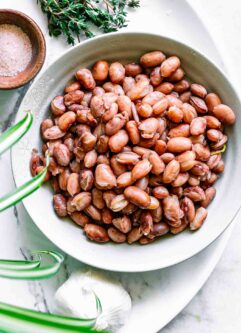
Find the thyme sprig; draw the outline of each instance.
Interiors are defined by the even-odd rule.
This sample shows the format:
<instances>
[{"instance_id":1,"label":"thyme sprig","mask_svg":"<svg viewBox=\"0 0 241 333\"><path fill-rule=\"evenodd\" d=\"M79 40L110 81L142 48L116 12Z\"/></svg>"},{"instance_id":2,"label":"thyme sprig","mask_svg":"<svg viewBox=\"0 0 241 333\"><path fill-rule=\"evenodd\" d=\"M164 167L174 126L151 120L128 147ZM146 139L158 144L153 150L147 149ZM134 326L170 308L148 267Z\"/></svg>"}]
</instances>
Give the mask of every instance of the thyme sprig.
<instances>
[{"instance_id":1,"label":"thyme sprig","mask_svg":"<svg viewBox=\"0 0 241 333\"><path fill-rule=\"evenodd\" d=\"M101 31L105 33L117 31L119 29L127 26L127 7L136 8L140 6L140 1L136 0L60 0L36 0L40 5L43 12L47 15L49 32L50 36L59 37L62 33L66 38L68 43L74 45L76 37L79 41L80 36L84 35L85 37L89 38L94 36L94 27L97 27Z\"/></svg>"}]
</instances>

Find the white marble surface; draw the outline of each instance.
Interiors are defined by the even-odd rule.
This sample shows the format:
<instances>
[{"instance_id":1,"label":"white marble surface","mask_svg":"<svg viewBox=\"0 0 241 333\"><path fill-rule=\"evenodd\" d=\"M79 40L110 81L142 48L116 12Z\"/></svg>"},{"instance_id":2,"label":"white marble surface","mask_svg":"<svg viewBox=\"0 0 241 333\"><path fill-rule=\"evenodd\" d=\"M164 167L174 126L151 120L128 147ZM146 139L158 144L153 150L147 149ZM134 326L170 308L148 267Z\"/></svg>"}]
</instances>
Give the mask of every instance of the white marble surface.
<instances>
[{"instance_id":1,"label":"white marble surface","mask_svg":"<svg viewBox=\"0 0 241 333\"><path fill-rule=\"evenodd\" d=\"M183 333L189 332L203 333L216 332L223 333L240 331L241 325L241 319L238 315L241 311L241 303L239 299L241 288L239 283L241 271L241 252L239 239L241 235L241 226L237 224L223 256L209 280L188 306L167 326L160 331L164 333ZM241 25L241 5L239 1L231 0L227 3L217 0L207 1L199 0L190 0L190 2L208 26L210 31L215 38L234 81L236 81L236 87L240 83L241 65L238 65L241 48L241 43L238 39ZM22 258L31 249L49 247L50 243L37 229L31 222L21 206L1 213L0 234L5 236L0 241L0 258ZM65 266L56 278L48 281L30 283L0 279L0 300L44 311L51 309L51 300L56 286L65 280L71 270L80 264L68 257ZM8 117L10 112L23 90L13 96L9 91L9 99L0 95L0 129L3 130L8 127L12 119ZM7 155L1 158L0 168L1 180L1 193L8 191L14 186L10 169L9 156ZM21 8L20 1L10 0L2 6L10 8L18 8L30 14L32 11L36 12L36 5L34 0L24 0L25 8ZM56 48L61 51L60 42L53 39L49 44L46 65L56 54ZM33 18L42 26L45 24L45 19L40 13ZM134 295L137 299L141 293L141 284L139 284ZM192 282L192 275L190 271L190 285ZM166 14L172 16L172 10ZM47 42L51 39L46 34ZM67 47L62 45L62 50ZM23 150L25 144L23 139ZM201 42L205 43L205 39Z\"/></svg>"}]
</instances>

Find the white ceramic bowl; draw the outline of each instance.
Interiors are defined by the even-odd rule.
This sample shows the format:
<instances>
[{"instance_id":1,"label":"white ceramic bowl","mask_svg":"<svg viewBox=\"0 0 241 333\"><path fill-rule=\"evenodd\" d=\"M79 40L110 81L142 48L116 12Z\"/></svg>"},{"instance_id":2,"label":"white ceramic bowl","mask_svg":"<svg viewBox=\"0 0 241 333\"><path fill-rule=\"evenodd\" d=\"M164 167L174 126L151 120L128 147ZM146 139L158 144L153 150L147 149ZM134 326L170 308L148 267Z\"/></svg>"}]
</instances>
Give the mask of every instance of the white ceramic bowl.
<instances>
[{"instance_id":1,"label":"white ceramic bowl","mask_svg":"<svg viewBox=\"0 0 241 333\"><path fill-rule=\"evenodd\" d=\"M220 180L216 183L217 193L216 198L210 206L208 217L202 228L195 232L186 231L178 235L164 237L146 246L108 243L109 244L98 244L88 241L81 230L67 218L63 219L58 218L54 212L52 202L53 192L47 184L23 201L24 205L32 219L43 233L54 243L65 252L79 260L88 264L105 269L116 271L126 271L131 272L152 270L166 267L180 262L194 255L206 247L220 235L234 218L240 207L241 192L240 179L241 152L240 145L241 140L239 128L241 127L240 110L240 102L231 84L221 70L200 53L185 45L172 39L151 34L139 33L114 33L94 38L76 46L64 54L47 69L33 84L27 93L20 107L16 121L23 117L23 111L30 108L34 114L34 122L29 132L12 150L12 164L15 181L18 186L30 178L29 163L32 148L36 147L41 149L41 141L39 133L39 127L42 120L48 116L50 100L57 94L61 94L66 83L79 67L90 67L97 59L103 59L127 62L138 60L141 54L151 50L159 49L168 54L175 54L181 58L183 67L190 78L194 81L204 85L221 96L222 100L236 111L237 119L236 125L228 129L229 141L228 148L225 157L226 169Z\"/></svg>"}]
</instances>

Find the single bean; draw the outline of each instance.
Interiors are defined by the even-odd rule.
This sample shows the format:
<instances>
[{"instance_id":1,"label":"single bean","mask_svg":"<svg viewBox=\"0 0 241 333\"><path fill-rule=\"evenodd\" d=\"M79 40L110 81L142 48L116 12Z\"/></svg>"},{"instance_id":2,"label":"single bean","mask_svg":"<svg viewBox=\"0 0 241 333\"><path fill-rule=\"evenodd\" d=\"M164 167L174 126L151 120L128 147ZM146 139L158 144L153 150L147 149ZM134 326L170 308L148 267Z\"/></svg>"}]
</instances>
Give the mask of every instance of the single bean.
<instances>
[{"instance_id":1,"label":"single bean","mask_svg":"<svg viewBox=\"0 0 241 333\"><path fill-rule=\"evenodd\" d=\"M125 70L124 66L120 63L118 62L114 62L113 64L112 62L109 68L109 74L111 82L117 84L122 82L125 76Z\"/></svg>"},{"instance_id":2,"label":"single bean","mask_svg":"<svg viewBox=\"0 0 241 333\"><path fill-rule=\"evenodd\" d=\"M210 187L205 190L205 200L201 201L200 203L202 207L207 208L208 206L214 198L216 194L216 189L214 187Z\"/></svg>"},{"instance_id":3,"label":"single bean","mask_svg":"<svg viewBox=\"0 0 241 333\"><path fill-rule=\"evenodd\" d=\"M193 94L201 98L205 98L207 94L207 91L205 87L199 84L194 83L192 84L191 85L190 89L192 93Z\"/></svg>"},{"instance_id":4,"label":"single bean","mask_svg":"<svg viewBox=\"0 0 241 333\"><path fill-rule=\"evenodd\" d=\"M223 104L218 104L220 105L215 106L212 111L215 116L221 121L221 123L225 124L230 125L234 124L236 120L236 117L232 109L228 106Z\"/></svg>"},{"instance_id":5,"label":"single bean","mask_svg":"<svg viewBox=\"0 0 241 333\"><path fill-rule=\"evenodd\" d=\"M76 72L76 77L79 82L88 90L92 90L94 89L96 85L95 80L90 70L85 68L81 69Z\"/></svg>"},{"instance_id":6,"label":"single bean","mask_svg":"<svg viewBox=\"0 0 241 333\"><path fill-rule=\"evenodd\" d=\"M128 202L123 194L118 194L120 195L115 196L112 200L110 204L110 209L115 212L118 212L124 209L128 204Z\"/></svg>"},{"instance_id":7,"label":"single bean","mask_svg":"<svg viewBox=\"0 0 241 333\"><path fill-rule=\"evenodd\" d=\"M170 81L172 82L176 82L182 80L185 74L185 73L183 69L179 67L169 78Z\"/></svg>"},{"instance_id":8,"label":"single bean","mask_svg":"<svg viewBox=\"0 0 241 333\"><path fill-rule=\"evenodd\" d=\"M183 92L183 93L179 95L179 99L184 103L188 103L190 99L191 95L191 92L189 91L185 91L187 92Z\"/></svg>"},{"instance_id":9,"label":"single bean","mask_svg":"<svg viewBox=\"0 0 241 333\"><path fill-rule=\"evenodd\" d=\"M127 240L128 244L131 244L139 240L143 235L142 230L141 231L140 227L136 227L134 228L129 232L127 236Z\"/></svg>"},{"instance_id":10,"label":"single bean","mask_svg":"<svg viewBox=\"0 0 241 333\"><path fill-rule=\"evenodd\" d=\"M98 60L94 65L92 69L92 74L94 79L98 81L105 81L107 78L109 69L109 65L107 61L103 60Z\"/></svg>"},{"instance_id":11,"label":"single bean","mask_svg":"<svg viewBox=\"0 0 241 333\"><path fill-rule=\"evenodd\" d=\"M90 205L91 201L91 193L87 192L82 192L74 196L70 204L70 206L76 210L81 211L88 207Z\"/></svg>"},{"instance_id":12,"label":"single bean","mask_svg":"<svg viewBox=\"0 0 241 333\"><path fill-rule=\"evenodd\" d=\"M162 76L164 77L168 77L172 75L180 66L180 60L179 58L175 56L171 56L162 62L160 70Z\"/></svg>"},{"instance_id":13,"label":"single bean","mask_svg":"<svg viewBox=\"0 0 241 333\"><path fill-rule=\"evenodd\" d=\"M97 242L104 243L109 241L109 237L106 230L102 227L98 225L90 223L89 223L85 225L84 230L86 234L87 237L91 240Z\"/></svg>"},{"instance_id":14,"label":"single bean","mask_svg":"<svg viewBox=\"0 0 241 333\"><path fill-rule=\"evenodd\" d=\"M67 216L67 201L65 197L61 194L57 194L53 196L53 199L54 209L57 215L61 217Z\"/></svg>"},{"instance_id":15,"label":"single bean","mask_svg":"<svg viewBox=\"0 0 241 333\"><path fill-rule=\"evenodd\" d=\"M57 116L61 116L66 110L66 106L64 104L64 97L62 96L55 96L51 102L51 111L53 115L57 117Z\"/></svg>"},{"instance_id":16,"label":"single bean","mask_svg":"<svg viewBox=\"0 0 241 333\"><path fill-rule=\"evenodd\" d=\"M209 111L212 112L214 107L222 103L221 100L217 94L213 93L208 93L205 99L205 101Z\"/></svg>"},{"instance_id":17,"label":"single bean","mask_svg":"<svg viewBox=\"0 0 241 333\"><path fill-rule=\"evenodd\" d=\"M140 156L137 154L133 152L123 152L116 155L116 157L117 161L122 164L126 164L135 165L139 162Z\"/></svg>"},{"instance_id":18,"label":"single bean","mask_svg":"<svg viewBox=\"0 0 241 333\"><path fill-rule=\"evenodd\" d=\"M90 217L92 219L96 221L101 221L101 214L100 210L99 210L94 206L91 204L89 206L84 209L84 213Z\"/></svg>"},{"instance_id":19,"label":"single bean","mask_svg":"<svg viewBox=\"0 0 241 333\"><path fill-rule=\"evenodd\" d=\"M207 124L207 128L210 129L220 129L221 125L221 123L216 117L208 115L209 116L204 116L204 117L206 120Z\"/></svg>"},{"instance_id":20,"label":"single bean","mask_svg":"<svg viewBox=\"0 0 241 333\"><path fill-rule=\"evenodd\" d=\"M60 145L55 145L53 151L53 155L59 165L63 166L67 166L69 164L70 160L70 153L66 145L62 144L58 144Z\"/></svg>"},{"instance_id":21,"label":"single bean","mask_svg":"<svg viewBox=\"0 0 241 333\"><path fill-rule=\"evenodd\" d=\"M117 185L116 178L112 170L108 165L104 164L98 164L95 171L95 181L97 188L102 189L107 189L105 190L111 189Z\"/></svg>"},{"instance_id":22,"label":"single bean","mask_svg":"<svg viewBox=\"0 0 241 333\"><path fill-rule=\"evenodd\" d=\"M193 145L193 151L194 151L196 155L196 159L200 161L204 161L204 162L208 160L210 156L210 150L208 146L206 146L206 147L201 144L198 143Z\"/></svg>"},{"instance_id":23,"label":"single bean","mask_svg":"<svg viewBox=\"0 0 241 333\"><path fill-rule=\"evenodd\" d=\"M204 222L207 216L208 212L204 207L199 207L196 211L195 217L193 221L191 222L190 227L191 230L196 230L200 228Z\"/></svg>"},{"instance_id":24,"label":"single bean","mask_svg":"<svg viewBox=\"0 0 241 333\"><path fill-rule=\"evenodd\" d=\"M78 103L78 104L82 101L84 96L84 92L80 90L74 90L76 91L68 92L70 93L64 95L64 104L67 106L69 106L73 104Z\"/></svg>"},{"instance_id":25,"label":"single bean","mask_svg":"<svg viewBox=\"0 0 241 333\"><path fill-rule=\"evenodd\" d=\"M158 128L159 124L157 119L153 117L146 119L142 121L138 127L138 128L140 131L142 137L146 139L148 139L153 138L156 133L156 132Z\"/></svg>"},{"instance_id":26,"label":"single bean","mask_svg":"<svg viewBox=\"0 0 241 333\"><path fill-rule=\"evenodd\" d=\"M205 118L201 117L198 117L193 119L190 125L190 131L191 135L196 136L197 136L204 133L205 132L207 123Z\"/></svg>"},{"instance_id":27,"label":"single bean","mask_svg":"<svg viewBox=\"0 0 241 333\"><path fill-rule=\"evenodd\" d=\"M167 165L164 171L163 176L163 182L165 183L169 183L173 182L179 173L180 171L180 164L177 160L173 159L175 160L170 161Z\"/></svg>"},{"instance_id":28,"label":"single bean","mask_svg":"<svg viewBox=\"0 0 241 333\"><path fill-rule=\"evenodd\" d=\"M111 151L116 153L120 152L123 148L128 142L129 141L129 137L126 131L122 129L120 131L110 137L109 142L109 147Z\"/></svg>"},{"instance_id":29,"label":"single bean","mask_svg":"<svg viewBox=\"0 0 241 333\"><path fill-rule=\"evenodd\" d=\"M187 80L183 79L181 80L174 85L174 91L179 92L177 93L182 93L186 91L190 88L190 84Z\"/></svg>"},{"instance_id":30,"label":"single bean","mask_svg":"<svg viewBox=\"0 0 241 333\"><path fill-rule=\"evenodd\" d=\"M148 207L148 206L150 203L150 196L144 191L135 186L128 186L124 191L124 195L127 200L132 203L138 206L139 207Z\"/></svg>"},{"instance_id":31,"label":"single bean","mask_svg":"<svg viewBox=\"0 0 241 333\"><path fill-rule=\"evenodd\" d=\"M191 96L190 99L190 104L195 108L198 113L204 114L208 112L208 108L204 100L199 97L193 96Z\"/></svg>"},{"instance_id":32,"label":"single bean","mask_svg":"<svg viewBox=\"0 0 241 333\"><path fill-rule=\"evenodd\" d=\"M155 88L155 91L158 91L166 95L171 93L172 92L174 88L174 84L173 84L170 82L164 82L162 83Z\"/></svg>"},{"instance_id":33,"label":"single bean","mask_svg":"<svg viewBox=\"0 0 241 333\"><path fill-rule=\"evenodd\" d=\"M151 72L150 75L150 81L152 85L152 86L156 87L156 86L160 85L161 81L162 83L163 78L161 77L160 70L160 66L155 67Z\"/></svg>"},{"instance_id":34,"label":"single bean","mask_svg":"<svg viewBox=\"0 0 241 333\"><path fill-rule=\"evenodd\" d=\"M153 174L157 175L161 174L164 170L165 169L165 165L163 161L159 155L156 152L152 151L148 157L148 159L152 166L151 171Z\"/></svg>"},{"instance_id":35,"label":"single bean","mask_svg":"<svg viewBox=\"0 0 241 333\"><path fill-rule=\"evenodd\" d=\"M143 55L140 59L140 64L144 67L152 67L159 66L166 58L166 56L160 51L153 51L148 53L147 53Z\"/></svg>"},{"instance_id":36,"label":"single bean","mask_svg":"<svg viewBox=\"0 0 241 333\"><path fill-rule=\"evenodd\" d=\"M181 204L181 208L184 213L185 219L189 223L191 223L193 220L195 216L195 207L193 201L187 196L183 198Z\"/></svg>"},{"instance_id":37,"label":"single bean","mask_svg":"<svg viewBox=\"0 0 241 333\"><path fill-rule=\"evenodd\" d=\"M126 240L126 235L121 232L115 228L113 227L111 227L107 230L109 238L114 242L117 243L124 243Z\"/></svg>"},{"instance_id":38,"label":"single bean","mask_svg":"<svg viewBox=\"0 0 241 333\"><path fill-rule=\"evenodd\" d=\"M67 191L72 197L76 194L80 192L79 176L80 175L76 173L72 173L68 176L67 185Z\"/></svg>"},{"instance_id":39,"label":"single bean","mask_svg":"<svg viewBox=\"0 0 241 333\"><path fill-rule=\"evenodd\" d=\"M77 212L77 211L72 213L71 212L70 217L75 223L83 228L84 228L87 223L90 223L90 218L83 213L81 212Z\"/></svg>"},{"instance_id":40,"label":"single bean","mask_svg":"<svg viewBox=\"0 0 241 333\"><path fill-rule=\"evenodd\" d=\"M86 153L85 157L84 158L84 165L86 168L90 168L94 167L97 162L97 160L98 156L97 153L94 149Z\"/></svg>"},{"instance_id":41,"label":"single bean","mask_svg":"<svg viewBox=\"0 0 241 333\"><path fill-rule=\"evenodd\" d=\"M134 181L135 181L146 176L150 172L152 168L152 164L146 159L143 160L138 162L134 167L131 172L133 182Z\"/></svg>"},{"instance_id":42,"label":"single bean","mask_svg":"<svg viewBox=\"0 0 241 333\"><path fill-rule=\"evenodd\" d=\"M80 173L80 179L79 177L80 186L83 191L90 191L92 188L94 184L94 176L92 171L88 169L82 169Z\"/></svg>"},{"instance_id":43,"label":"single bean","mask_svg":"<svg viewBox=\"0 0 241 333\"><path fill-rule=\"evenodd\" d=\"M172 153L181 153L187 151L191 149L192 143L190 139L189 138L181 137L173 137L175 138L171 138L167 143L167 150Z\"/></svg>"},{"instance_id":44,"label":"single bean","mask_svg":"<svg viewBox=\"0 0 241 333\"><path fill-rule=\"evenodd\" d=\"M183 212L180 208L180 204L177 196L175 195L171 195L163 199L163 209L165 217L168 219L168 223L171 221L176 222L180 220L183 216Z\"/></svg>"},{"instance_id":45,"label":"single bean","mask_svg":"<svg viewBox=\"0 0 241 333\"><path fill-rule=\"evenodd\" d=\"M168 137L172 138L175 137L189 137L190 135L190 128L189 124L181 124L179 125L178 125L172 128L168 133Z\"/></svg>"},{"instance_id":46,"label":"single bean","mask_svg":"<svg viewBox=\"0 0 241 333\"><path fill-rule=\"evenodd\" d=\"M67 93L77 90L79 90L81 87L80 83L77 81L72 82L72 81L68 83L65 87L64 92Z\"/></svg>"},{"instance_id":47,"label":"single bean","mask_svg":"<svg viewBox=\"0 0 241 333\"><path fill-rule=\"evenodd\" d=\"M142 69L140 65L137 63L129 63L124 66L125 68L125 75L128 77L133 77L137 76L137 75L142 73Z\"/></svg>"},{"instance_id":48,"label":"single bean","mask_svg":"<svg viewBox=\"0 0 241 333\"><path fill-rule=\"evenodd\" d=\"M117 186L120 188L124 188L131 185L133 183L132 174L130 171L128 172L126 172L120 175L117 179Z\"/></svg>"}]
</instances>

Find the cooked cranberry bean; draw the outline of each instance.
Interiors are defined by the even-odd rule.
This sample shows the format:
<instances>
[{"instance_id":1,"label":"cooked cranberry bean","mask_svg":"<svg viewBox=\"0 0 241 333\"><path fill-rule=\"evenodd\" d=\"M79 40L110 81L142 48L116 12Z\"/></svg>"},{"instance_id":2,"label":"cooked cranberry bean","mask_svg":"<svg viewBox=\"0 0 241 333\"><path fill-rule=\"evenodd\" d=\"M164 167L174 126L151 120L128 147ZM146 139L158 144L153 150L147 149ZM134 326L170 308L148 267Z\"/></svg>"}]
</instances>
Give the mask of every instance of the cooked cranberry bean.
<instances>
[{"instance_id":1,"label":"cooked cranberry bean","mask_svg":"<svg viewBox=\"0 0 241 333\"><path fill-rule=\"evenodd\" d=\"M70 217L75 223L83 228L84 228L87 223L90 223L90 218L83 213L81 212L77 212L77 211L72 213L71 212Z\"/></svg>"},{"instance_id":2,"label":"cooked cranberry bean","mask_svg":"<svg viewBox=\"0 0 241 333\"><path fill-rule=\"evenodd\" d=\"M91 193L87 192L82 192L74 196L70 204L70 206L79 211L81 211L88 207L90 205L91 201Z\"/></svg>"},{"instance_id":3,"label":"cooked cranberry bean","mask_svg":"<svg viewBox=\"0 0 241 333\"><path fill-rule=\"evenodd\" d=\"M206 218L208 213L206 209L202 207L200 207L196 210L196 214L194 220L191 222L190 227L191 230L196 230L200 228L204 222Z\"/></svg>"},{"instance_id":4,"label":"cooked cranberry bean","mask_svg":"<svg viewBox=\"0 0 241 333\"><path fill-rule=\"evenodd\" d=\"M205 198L202 202L201 200L201 206L205 208L207 208L207 207L211 202L214 198L216 194L216 189L214 187L210 187L205 190Z\"/></svg>"},{"instance_id":5,"label":"cooked cranberry bean","mask_svg":"<svg viewBox=\"0 0 241 333\"><path fill-rule=\"evenodd\" d=\"M142 73L142 69L140 65L136 63L129 63L124 66L125 70L125 75L128 77L133 77L137 76L137 75Z\"/></svg>"},{"instance_id":6,"label":"cooked cranberry bean","mask_svg":"<svg viewBox=\"0 0 241 333\"><path fill-rule=\"evenodd\" d=\"M129 137L126 131L125 130L121 130L115 134L114 135L110 137L109 142L109 147L111 151L116 153L120 152L127 143L128 143Z\"/></svg>"},{"instance_id":7,"label":"cooked cranberry bean","mask_svg":"<svg viewBox=\"0 0 241 333\"><path fill-rule=\"evenodd\" d=\"M102 227L98 225L90 223L89 223L85 225L84 230L86 234L87 237L91 240L97 242L104 243L109 241L109 237L106 230Z\"/></svg>"},{"instance_id":8,"label":"cooked cranberry bean","mask_svg":"<svg viewBox=\"0 0 241 333\"><path fill-rule=\"evenodd\" d=\"M66 110L66 106L64 104L64 97L62 96L56 96L56 98L55 96L51 102L51 110L53 115L56 116L61 116Z\"/></svg>"},{"instance_id":9,"label":"cooked cranberry bean","mask_svg":"<svg viewBox=\"0 0 241 333\"><path fill-rule=\"evenodd\" d=\"M53 200L54 208L57 215L61 217L67 216L67 201L65 197L61 194L56 194L55 196L54 194Z\"/></svg>"},{"instance_id":10,"label":"cooked cranberry bean","mask_svg":"<svg viewBox=\"0 0 241 333\"><path fill-rule=\"evenodd\" d=\"M107 61L103 60L98 60L94 65L92 69L92 74L94 79L98 81L103 81L107 79L109 69L109 65Z\"/></svg>"},{"instance_id":11,"label":"cooked cranberry bean","mask_svg":"<svg viewBox=\"0 0 241 333\"><path fill-rule=\"evenodd\" d=\"M206 119L202 117L198 117L193 119L190 125L190 131L191 135L196 136L197 136L204 133L205 132L207 123L206 124Z\"/></svg>"},{"instance_id":12,"label":"cooked cranberry bean","mask_svg":"<svg viewBox=\"0 0 241 333\"><path fill-rule=\"evenodd\" d=\"M146 159L143 160L138 162L133 168L131 172L132 177L133 181L135 181L146 176L151 170L152 168L152 164Z\"/></svg>"},{"instance_id":13,"label":"cooked cranberry bean","mask_svg":"<svg viewBox=\"0 0 241 333\"><path fill-rule=\"evenodd\" d=\"M171 138L167 143L167 150L172 153L179 153L190 150L192 145L192 143L190 139L189 138L181 137L173 137L175 138Z\"/></svg>"},{"instance_id":14,"label":"cooked cranberry bean","mask_svg":"<svg viewBox=\"0 0 241 333\"><path fill-rule=\"evenodd\" d=\"M172 82L176 82L182 80L185 74L184 70L182 68L178 68L169 78L170 81Z\"/></svg>"},{"instance_id":15,"label":"cooked cranberry bean","mask_svg":"<svg viewBox=\"0 0 241 333\"><path fill-rule=\"evenodd\" d=\"M123 194L118 194L120 195L116 195L112 200L110 204L110 208L112 211L117 212L122 211L128 204L128 202Z\"/></svg>"},{"instance_id":16,"label":"cooked cranberry bean","mask_svg":"<svg viewBox=\"0 0 241 333\"><path fill-rule=\"evenodd\" d=\"M168 136L171 138L176 137L189 137L190 135L190 128L189 124L181 124L179 125L178 125L174 127L168 132Z\"/></svg>"},{"instance_id":17,"label":"cooked cranberry bean","mask_svg":"<svg viewBox=\"0 0 241 333\"><path fill-rule=\"evenodd\" d=\"M207 96L207 91L205 87L199 84L193 83L190 88L192 93L193 94L201 98L205 98L206 94Z\"/></svg>"},{"instance_id":18,"label":"cooked cranberry bean","mask_svg":"<svg viewBox=\"0 0 241 333\"><path fill-rule=\"evenodd\" d=\"M179 66L180 68L180 60L179 58L175 56L172 56L163 61L163 63L161 65L160 71L162 76L164 77L168 77L172 75L177 69Z\"/></svg>"},{"instance_id":19,"label":"cooked cranberry bean","mask_svg":"<svg viewBox=\"0 0 241 333\"><path fill-rule=\"evenodd\" d=\"M135 186L130 186L125 189L124 194L125 198L130 202L140 207L147 207L150 203L150 196L144 191Z\"/></svg>"},{"instance_id":20,"label":"cooked cranberry bean","mask_svg":"<svg viewBox=\"0 0 241 333\"><path fill-rule=\"evenodd\" d=\"M171 93L173 91L174 87L174 85L170 82L164 82L162 83L155 88L155 90L160 92L166 95Z\"/></svg>"},{"instance_id":21,"label":"cooked cranberry bean","mask_svg":"<svg viewBox=\"0 0 241 333\"><path fill-rule=\"evenodd\" d=\"M111 189L117 185L116 180L116 178L113 172L109 166L105 164L98 164L95 171L95 178L96 186L101 189Z\"/></svg>"},{"instance_id":22,"label":"cooked cranberry bean","mask_svg":"<svg viewBox=\"0 0 241 333\"><path fill-rule=\"evenodd\" d=\"M80 82L84 87L85 88L89 90L93 90L95 88L96 84L92 74L90 70L85 68L81 69L76 72L76 77L79 82L80 80Z\"/></svg>"},{"instance_id":23,"label":"cooked cranberry bean","mask_svg":"<svg viewBox=\"0 0 241 333\"><path fill-rule=\"evenodd\" d=\"M191 96L190 99L190 104L195 108L198 113L204 114L208 112L208 109L206 104L204 100L200 98L195 96Z\"/></svg>"},{"instance_id":24,"label":"cooked cranberry bean","mask_svg":"<svg viewBox=\"0 0 241 333\"><path fill-rule=\"evenodd\" d=\"M183 212L180 208L180 206L178 198L176 195L172 195L163 199L163 209L165 217L170 221L179 221L183 216Z\"/></svg>"},{"instance_id":25,"label":"cooked cranberry bean","mask_svg":"<svg viewBox=\"0 0 241 333\"><path fill-rule=\"evenodd\" d=\"M235 123L236 117L232 109L228 106L223 104L220 104L216 106L212 109L213 113L223 124L231 125Z\"/></svg>"},{"instance_id":26,"label":"cooked cranberry bean","mask_svg":"<svg viewBox=\"0 0 241 333\"><path fill-rule=\"evenodd\" d=\"M115 62L111 64L109 68L109 73L110 79L112 83L116 83L117 84L122 82L125 76L125 70L124 66L120 63L119 62Z\"/></svg>"},{"instance_id":27,"label":"cooked cranberry bean","mask_svg":"<svg viewBox=\"0 0 241 333\"><path fill-rule=\"evenodd\" d=\"M187 80L183 79L184 80L181 80L174 85L174 91L179 93L183 93L184 92L190 88L190 84Z\"/></svg>"},{"instance_id":28,"label":"cooked cranberry bean","mask_svg":"<svg viewBox=\"0 0 241 333\"><path fill-rule=\"evenodd\" d=\"M58 144L60 145L55 146L57 145L54 146L53 155L56 160L57 161L59 165L63 166L67 166L69 164L70 160L70 153L66 145L62 144Z\"/></svg>"},{"instance_id":29,"label":"cooked cranberry bean","mask_svg":"<svg viewBox=\"0 0 241 333\"><path fill-rule=\"evenodd\" d=\"M219 96L214 93L210 93L206 96L205 101L208 108L208 110L212 112L214 107L222 103L219 97Z\"/></svg>"},{"instance_id":30,"label":"cooked cranberry bean","mask_svg":"<svg viewBox=\"0 0 241 333\"><path fill-rule=\"evenodd\" d=\"M169 162L166 167L163 174L163 182L166 183L170 183L176 178L180 171L180 164L177 160L173 160Z\"/></svg>"},{"instance_id":31,"label":"cooked cranberry bean","mask_svg":"<svg viewBox=\"0 0 241 333\"><path fill-rule=\"evenodd\" d=\"M148 53L147 53L143 55L140 59L140 64L144 67L152 67L159 66L166 58L166 56L160 51L153 51Z\"/></svg>"}]
</instances>

